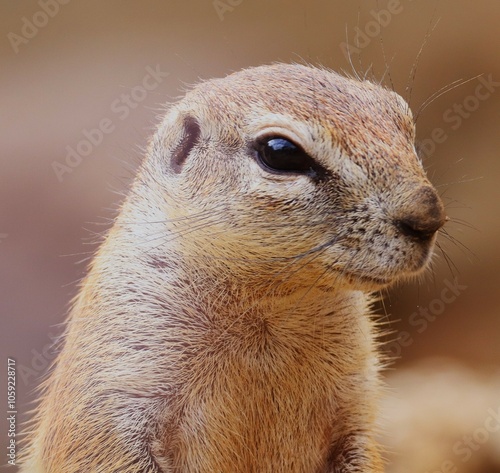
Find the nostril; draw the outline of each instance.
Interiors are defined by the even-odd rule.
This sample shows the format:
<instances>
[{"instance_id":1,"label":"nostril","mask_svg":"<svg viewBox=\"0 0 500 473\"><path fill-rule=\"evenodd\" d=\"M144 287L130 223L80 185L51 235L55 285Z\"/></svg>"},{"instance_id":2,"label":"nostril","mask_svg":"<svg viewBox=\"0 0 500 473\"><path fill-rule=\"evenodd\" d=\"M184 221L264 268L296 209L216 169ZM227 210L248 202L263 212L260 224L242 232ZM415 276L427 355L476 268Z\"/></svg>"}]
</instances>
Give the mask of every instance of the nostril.
<instances>
[{"instance_id":1,"label":"nostril","mask_svg":"<svg viewBox=\"0 0 500 473\"><path fill-rule=\"evenodd\" d=\"M400 211L394 220L394 224L400 231L405 236L422 241L429 241L439 229L443 226L447 219L444 212L444 208L435 190L430 186L421 186L406 197L406 204Z\"/></svg>"},{"instance_id":2,"label":"nostril","mask_svg":"<svg viewBox=\"0 0 500 473\"><path fill-rule=\"evenodd\" d=\"M395 224L401 232L406 236L417 239L423 241L431 239L436 232L443 225L442 221L423 222L412 218L408 218L395 221Z\"/></svg>"}]
</instances>

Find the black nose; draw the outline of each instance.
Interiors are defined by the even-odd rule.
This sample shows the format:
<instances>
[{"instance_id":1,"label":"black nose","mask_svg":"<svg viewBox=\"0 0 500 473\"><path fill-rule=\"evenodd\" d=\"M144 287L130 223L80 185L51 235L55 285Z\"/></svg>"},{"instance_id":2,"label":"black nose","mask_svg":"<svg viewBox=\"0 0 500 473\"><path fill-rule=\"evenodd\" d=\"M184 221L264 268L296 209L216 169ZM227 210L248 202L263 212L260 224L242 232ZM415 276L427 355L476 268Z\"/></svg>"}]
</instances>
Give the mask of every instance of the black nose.
<instances>
[{"instance_id":1,"label":"black nose","mask_svg":"<svg viewBox=\"0 0 500 473\"><path fill-rule=\"evenodd\" d=\"M443 205L436 192L431 186L422 186L409 196L409 201L402 212L400 218L396 219L394 223L403 235L422 241L428 240L443 226L447 219L444 210Z\"/></svg>"}]
</instances>

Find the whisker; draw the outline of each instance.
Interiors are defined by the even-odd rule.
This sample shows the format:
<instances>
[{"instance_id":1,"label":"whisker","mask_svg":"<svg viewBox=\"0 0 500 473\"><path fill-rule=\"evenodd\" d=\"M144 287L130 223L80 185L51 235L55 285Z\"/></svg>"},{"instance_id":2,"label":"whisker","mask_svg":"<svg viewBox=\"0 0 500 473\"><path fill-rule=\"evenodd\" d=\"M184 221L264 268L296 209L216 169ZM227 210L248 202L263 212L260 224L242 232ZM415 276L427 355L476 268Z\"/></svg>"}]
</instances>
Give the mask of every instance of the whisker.
<instances>
[{"instance_id":1,"label":"whisker","mask_svg":"<svg viewBox=\"0 0 500 473\"><path fill-rule=\"evenodd\" d=\"M475 76L468 79L458 79L444 86L427 98L419 108L415 117L415 123L416 123L421 113L432 103L440 97L451 91L468 83L480 77L483 74L479 74Z\"/></svg>"},{"instance_id":2,"label":"whisker","mask_svg":"<svg viewBox=\"0 0 500 473\"><path fill-rule=\"evenodd\" d=\"M317 277L302 296L297 302L294 307L293 306L290 310L292 313L314 288L318 283L324 276L324 275L329 273L334 263L328 265L326 269ZM321 252L316 254L314 258L315 258L321 254L326 250L324 248Z\"/></svg>"},{"instance_id":3,"label":"whisker","mask_svg":"<svg viewBox=\"0 0 500 473\"><path fill-rule=\"evenodd\" d=\"M150 221L146 220L136 221L120 221L120 224L129 225L135 225L137 224L142 225L166 224L186 221L190 221L194 219L204 218L211 217L215 215L220 215L224 214L224 210L220 210L214 213L212 210L208 210L185 216L168 219L154 220Z\"/></svg>"},{"instance_id":4,"label":"whisker","mask_svg":"<svg viewBox=\"0 0 500 473\"><path fill-rule=\"evenodd\" d=\"M461 225L468 228L479 232L480 230L475 226L461 219L455 218L450 218L450 222L453 223L457 223L455 224Z\"/></svg>"},{"instance_id":5,"label":"whisker","mask_svg":"<svg viewBox=\"0 0 500 473\"><path fill-rule=\"evenodd\" d=\"M395 58L395 53L391 58L388 64L385 65L385 69L380 79L377 81L379 85L383 85L384 82L386 77L389 73L390 76L390 68ZM392 79L390 79L390 83L392 83ZM394 87L392 90L394 91Z\"/></svg>"},{"instance_id":6,"label":"whisker","mask_svg":"<svg viewBox=\"0 0 500 473\"><path fill-rule=\"evenodd\" d=\"M386 323L390 324L391 322L387 308L385 302L385 297L381 295L379 300L380 300L383 311L384 317ZM382 290L378 292L386 291L386 298L387 296L390 300L390 292L385 289Z\"/></svg>"},{"instance_id":7,"label":"whisker","mask_svg":"<svg viewBox=\"0 0 500 473\"><path fill-rule=\"evenodd\" d=\"M360 5L358 5L357 27L357 28L359 32L360 26L360 16L361 14L360 9ZM364 68L363 67L361 56L360 52L359 54L358 52L357 56L359 64L360 70L361 72ZM357 47L358 51L362 51L361 50L359 42L359 35L356 35L356 49Z\"/></svg>"},{"instance_id":8,"label":"whisker","mask_svg":"<svg viewBox=\"0 0 500 473\"><path fill-rule=\"evenodd\" d=\"M355 78L359 81L361 81L361 78L355 68L352 59L351 51L349 47L348 28L347 22L345 28L347 54L349 63L350 65Z\"/></svg>"},{"instance_id":9,"label":"whisker","mask_svg":"<svg viewBox=\"0 0 500 473\"><path fill-rule=\"evenodd\" d=\"M456 247L461 249L463 252L472 256L476 259L479 259L477 255L468 247L457 239L451 235L445 230L440 228L439 233L441 235L449 241Z\"/></svg>"},{"instance_id":10,"label":"whisker","mask_svg":"<svg viewBox=\"0 0 500 473\"><path fill-rule=\"evenodd\" d=\"M456 181L452 181L444 183L438 184L440 185L436 185L433 187L440 188L445 186L449 187L454 185L478 181L483 180L483 177L469 178L465 178L465 177L461 179Z\"/></svg>"},{"instance_id":11,"label":"whisker","mask_svg":"<svg viewBox=\"0 0 500 473\"><path fill-rule=\"evenodd\" d=\"M387 60L387 56L386 54L385 47L383 39L382 29L380 29L380 34L379 39L381 47L382 54L385 66L386 69L384 73L383 78L385 78L386 72L389 79L389 82L391 86L392 91L396 91L394 84L391 74L390 69L390 65ZM380 23L380 10L381 12L380 4L379 0L377 0L378 11L377 15L379 23ZM395 54L394 54L391 60L391 64L394 59L395 55Z\"/></svg>"},{"instance_id":12,"label":"whisker","mask_svg":"<svg viewBox=\"0 0 500 473\"><path fill-rule=\"evenodd\" d=\"M283 280L278 280L269 286L269 290L265 292L264 296L267 297L279 288L279 285L288 280L294 275L316 259L324 251L337 240L333 239L328 242L318 246L308 251L298 255L277 273L276 276L280 275L288 269L294 264L298 262L303 263L295 271L288 273L287 277ZM260 300L252 304L226 327L217 340L222 339L234 325L260 303ZM303 262L302 260L307 258L310 257L310 259ZM309 287L308 292L313 288L314 287ZM316 285L315 281L312 286Z\"/></svg>"},{"instance_id":13,"label":"whisker","mask_svg":"<svg viewBox=\"0 0 500 473\"><path fill-rule=\"evenodd\" d=\"M438 241L436 241L436 245L437 247L440 251L443 256L452 276L456 278L456 274L454 270L459 274L460 274L459 270L444 250L441 245Z\"/></svg>"},{"instance_id":14,"label":"whisker","mask_svg":"<svg viewBox=\"0 0 500 473\"><path fill-rule=\"evenodd\" d=\"M409 75L405 89L405 93L407 94L407 102L411 107L411 103L414 81L415 81L417 69L420 61L421 56L426 45L432 33L433 33L439 22L439 18L434 25L432 24L434 16L436 13L436 9L435 9L430 22L425 36L422 44L418 52Z\"/></svg>"}]
</instances>

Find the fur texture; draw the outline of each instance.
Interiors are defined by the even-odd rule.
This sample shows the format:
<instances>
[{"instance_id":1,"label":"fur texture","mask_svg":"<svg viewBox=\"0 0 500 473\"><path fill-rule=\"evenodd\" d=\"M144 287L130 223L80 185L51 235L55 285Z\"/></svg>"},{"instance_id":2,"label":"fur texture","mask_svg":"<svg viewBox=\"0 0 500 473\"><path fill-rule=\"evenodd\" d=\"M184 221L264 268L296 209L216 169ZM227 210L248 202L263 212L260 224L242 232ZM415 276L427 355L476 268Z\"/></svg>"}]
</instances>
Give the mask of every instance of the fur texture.
<instances>
[{"instance_id":1,"label":"fur texture","mask_svg":"<svg viewBox=\"0 0 500 473\"><path fill-rule=\"evenodd\" d=\"M24 473L128 472L285 473L382 472L383 467L374 437L380 361L376 351L377 327L370 314L370 293L423 269L430 257L435 232L444 221L443 208L415 153L413 120L407 105L398 95L375 84L348 79L331 72L301 65L272 65L244 70L224 78L201 83L169 110L156 133L133 186L112 229L94 259L69 318L63 348L44 390L24 466ZM255 142L264 136L281 136L293 141L328 172L320 178L294 173L273 173L258 163Z\"/></svg>"}]
</instances>

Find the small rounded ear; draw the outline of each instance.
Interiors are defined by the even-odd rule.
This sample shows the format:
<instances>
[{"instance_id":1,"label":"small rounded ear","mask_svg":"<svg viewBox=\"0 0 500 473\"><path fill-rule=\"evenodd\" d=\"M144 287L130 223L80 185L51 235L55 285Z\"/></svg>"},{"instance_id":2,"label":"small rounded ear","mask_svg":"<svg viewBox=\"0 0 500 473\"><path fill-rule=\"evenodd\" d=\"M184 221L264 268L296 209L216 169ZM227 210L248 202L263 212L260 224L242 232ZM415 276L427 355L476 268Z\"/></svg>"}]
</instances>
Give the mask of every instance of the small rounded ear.
<instances>
[{"instance_id":1,"label":"small rounded ear","mask_svg":"<svg viewBox=\"0 0 500 473\"><path fill-rule=\"evenodd\" d=\"M201 132L199 124L195 117L188 115L183 118L183 129L181 141L176 146L171 154L170 165L175 174L179 174L188 156L199 140Z\"/></svg>"}]
</instances>

